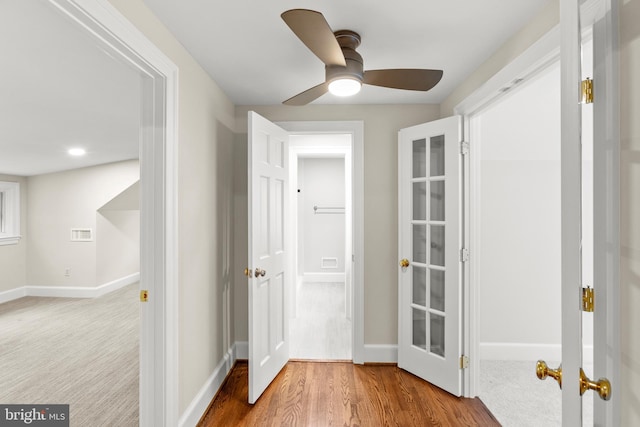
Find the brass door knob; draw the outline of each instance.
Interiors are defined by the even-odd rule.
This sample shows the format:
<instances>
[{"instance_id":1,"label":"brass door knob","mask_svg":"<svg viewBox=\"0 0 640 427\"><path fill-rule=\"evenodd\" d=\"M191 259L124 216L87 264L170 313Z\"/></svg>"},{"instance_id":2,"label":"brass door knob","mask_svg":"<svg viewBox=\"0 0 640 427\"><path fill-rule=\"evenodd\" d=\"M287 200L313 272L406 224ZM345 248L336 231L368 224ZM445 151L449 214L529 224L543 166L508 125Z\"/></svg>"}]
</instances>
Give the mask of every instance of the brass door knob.
<instances>
[{"instance_id":1,"label":"brass door knob","mask_svg":"<svg viewBox=\"0 0 640 427\"><path fill-rule=\"evenodd\" d=\"M248 277L249 278L253 277L252 276L252 270L247 267L247 268L244 269L244 275Z\"/></svg>"},{"instance_id":2,"label":"brass door knob","mask_svg":"<svg viewBox=\"0 0 640 427\"><path fill-rule=\"evenodd\" d=\"M256 268L255 271L255 277L264 277L266 275L266 271L262 269L258 268Z\"/></svg>"},{"instance_id":3,"label":"brass door knob","mask_svg":"<svg viewBox=\"0 0 640 427\"><path fill-rule=\"evenodd\" d=\"M606 378L602 378L594 382L589 379L581 368L580 371L580 394L583 395L586 390L592 390L596 391L601 399L606 401L610 400L611 396L611 384Z\"/></svg>"},{"instance_id":4,"label":"brass door knob","mask_svg":"<svg viewBox=\"0 0 640 427\"><path fill-rule=\"evenodd\" d=\"M403 268L405 268L409 267L410 263L410 261L408 259L404 258L400 261L399 265Z\"/></svg>"},{"instance_id":5,"label":"brass door knob","mask_svg":"<svg viewBox=\"0 0 640 427\"><path fill-rule=\"evenodd\" d=\"M562 388L562 367L560 366L555 370L548 367L547 362L540 360L536 364L536 374L539 379L542 380L546 379L547 377L551 377L555 379L558 383L559 387Z\"/></svg>"}]
</instances>

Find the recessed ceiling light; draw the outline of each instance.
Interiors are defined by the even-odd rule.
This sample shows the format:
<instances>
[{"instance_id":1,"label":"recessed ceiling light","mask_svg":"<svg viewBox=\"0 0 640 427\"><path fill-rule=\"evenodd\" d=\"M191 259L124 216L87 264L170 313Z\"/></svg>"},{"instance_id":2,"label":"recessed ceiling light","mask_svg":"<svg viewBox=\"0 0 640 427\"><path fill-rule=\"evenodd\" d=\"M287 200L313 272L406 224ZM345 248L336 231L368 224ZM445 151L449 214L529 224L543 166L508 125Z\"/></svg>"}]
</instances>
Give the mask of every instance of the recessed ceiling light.
<instances>
[{"instance_id":1,"label":"recessed ceiling light","mask_svg":"<svg viewBox=\"0 0 640 427\"><path fill-rule=\"evenodd\" d=\"M86 154L86 150L82 148L72 148L68 150L68 154L72 156L82 156Z\"/></svg>"}]
</instances>

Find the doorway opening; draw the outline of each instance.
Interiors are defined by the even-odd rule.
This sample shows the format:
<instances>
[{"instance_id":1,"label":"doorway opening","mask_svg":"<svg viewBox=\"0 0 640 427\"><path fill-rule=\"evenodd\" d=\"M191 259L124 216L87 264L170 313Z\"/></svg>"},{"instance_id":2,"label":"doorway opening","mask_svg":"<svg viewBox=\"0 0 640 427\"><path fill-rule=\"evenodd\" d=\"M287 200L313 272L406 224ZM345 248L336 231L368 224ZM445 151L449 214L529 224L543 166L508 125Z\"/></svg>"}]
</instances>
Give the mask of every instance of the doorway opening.
<instances>
[{"instance_id":1,"label":"doorway opening","mask_svg":"<svg viewBox=\"0 0 640 427\"><path fill-rule=\"evenodd\" d=\"M353 273L352 269L353 237L353 206L352 189L353 177L352 158L353 134L308 134L303 135L291 135L290 142L291 187L290 192L293 242L292 261L294 279L290 295L290 358L295 359L318 360L353 360Z\"/></svg>"},{"instance_id":2,"label":"doorway opening","mask_svg":"<svg viewBox=\"0 0 640 427\"><path fill-rule=\"evenodd\" d=\"M474 196L475 217L474 247L475 277L474 286L477 293L478 315L477 334L479 369L478 395L503 425L530 425L531 420L548 425L562 424L561 391L554 381L539 381L535 374L536 360L545 360L553 369L561 365L561 258L561 201L560 192L561 166L560 63L555 61L516 85L505 94L469 118L470 139L475 149ZM592 118L586 110L583 116L582 201L582 283L593 283L593 195ZM588 313L583 313L583 366L590 371L593 364L593 317ZM585 425L591 425L593 417L593 395L584 395L583 402ZM525 396L517 390L530 390ZM540 406L545 408L544 414L539 412Z\"/></svg>"},{"instance_id":3,"label":"doorway opening","mask_svg":"<svg viewBox=\"0 0 640 427\"><path fill-rule=\"evenodd\" d=\"M178 309L177 286L178 267L177 246L177 155L177 67L108 2L79 2L72 0L48 0L51 4L78 24L78 28L92 36L100 47L110 56L134 68L142 78L141 91L140 174L140 252L140 282L147 295L151 295L147 303L140 305L140 336L139 425L176 425L178 418L178 344Z\"/></svg>"}]
</instances>

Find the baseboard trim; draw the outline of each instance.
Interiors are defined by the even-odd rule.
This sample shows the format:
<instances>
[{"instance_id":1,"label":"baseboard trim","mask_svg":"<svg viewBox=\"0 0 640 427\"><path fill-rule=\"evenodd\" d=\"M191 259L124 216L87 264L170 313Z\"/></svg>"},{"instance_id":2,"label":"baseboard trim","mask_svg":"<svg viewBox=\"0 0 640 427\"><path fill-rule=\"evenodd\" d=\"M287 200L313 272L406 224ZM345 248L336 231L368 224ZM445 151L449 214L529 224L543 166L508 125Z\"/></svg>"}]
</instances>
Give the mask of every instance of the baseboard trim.
<instances>
[{"instance_id":1,"label":"baseboard trim","mask_svg":"<svg viewBox=\"0 0 640 427\"><path fill-rule=\"evenodd\" d=\"M216 367L210 377L206 380L204 384L180 418L178 424L179 427L193 427L197 425L222 385L226 377L237 359L242 357L238 357L238 348L242 346L242 343L234 343Z\"/></svg>"},{"instance_id":2,"label":"baseboard trim","mask_svg":"<svg viewBox=\"0 0 640 427\"><path fill-rule=\"evenodd\" d=\"M318 273L304 273L302 276L302 283L316 283L320 282L345 283L345 273L330 273L320 272Z\"/></svg>"},{"instance_id":3,"label":"baseboard trim","mask_svg":"<svg viewBox=\"0 0 640 427\"><path fill-rule=\"evenodd\" d=\"M140 281L140 272L134 273L101 285L96 288L96 293L95 297L99 297L122 288L129 285Z\"/></svg>"},{"instance_id":4,"label":"baseboard trim","mask_svg":"<svg viewBox=\"0 0 640 427\"><path fill-rule=\"evenodd\" d=\"M19 287L21 288L16 288L1 292L0 293L0 304L21 298L26 296L26 291L25 287Z\"/></svg>"},{"instance_id":5,"label":"baseboard trim","mask_svg":"<svg viewBox=\"0 0 640 427\"><path fill-rule=\"evenodd\" d=\"M479 348L480 360L528 361L534 362L538 360L555 361L562 361L562 356L561 351L562 349L560 344L516 343L480 343ZM593 346L584 346L584 350L583 355L585 363L593 363Z\"/></svg>"},{"instance_id":6,"label":"baseboard trim","mask_svg":"<svg viewBox=\"0 0 640 427\"><path fill-rule=\"evenodd\" d=\"M85 298L93 298L100 297L134 283L140 281L140 272L134 273L96 287L78 287L56 286L26 286L6 291L0 293L0 303L6 302L27 296L48 297Z\"/></svg>"},{"instance_id":7,"label":"baseboard trim","mask_svg":"<svg viewBox=\"0 0 640 427\"><path fill-rule=\"evenodd\" d=\"M397 345L364 345L364 363L397 363L398 359L398 349Z\"/></svg>"},{"instance_id":8,"label":"baseboard trim","mask_svg":"<svg viewBox=\"0 0 640 427\"><path fill-rule=\"evenodd\" d=\"M363 363L397 363L397 345L364 345L364 354ZM244 341L243 342L237 341L234 345L236 356L236 360L244 360L248 359L248 342Z\"/></svg>"},{"instance_id":9,"label":"baseboard trim","mask_svg":"<svg viewBox=\"0 0 640 427\"><path fill-rule=\"evenodd\" d=\"M187 427L196 426L204 414L215 395L219 389L234 363L234 349L230 348L216 367L210 377L206 380L204 384L180 418L178 424L181 427Z\"/></svg>"},{"instance_id":10,"label":"baseboard trim","mask_svg":"<svg viewBox=\"0 0 640 427\"><path fill-rule=\"evenodd\" d=\"M248 360L248 342L246 341L242 342L236 341L234 344L234 346L236 354L236 360Z\"/></svg>"}]
</instances>

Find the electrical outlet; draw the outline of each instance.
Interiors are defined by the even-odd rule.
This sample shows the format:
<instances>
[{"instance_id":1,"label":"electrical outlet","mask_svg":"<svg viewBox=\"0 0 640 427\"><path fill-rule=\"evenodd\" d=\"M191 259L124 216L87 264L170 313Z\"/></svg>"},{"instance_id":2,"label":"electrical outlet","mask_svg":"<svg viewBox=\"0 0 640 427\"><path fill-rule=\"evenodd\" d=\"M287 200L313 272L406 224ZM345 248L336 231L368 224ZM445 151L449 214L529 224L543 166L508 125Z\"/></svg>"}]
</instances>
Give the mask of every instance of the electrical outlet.
<instances>
[{"instance_id":1,"label":"electrical outlet","mask_svg":"<svg viewBox=\"0 0 640 427\"><path fill-rule=\"evenodd\" d=\"M71 273L71 268L65 268L64 276L66 277L70 277Z\"/></svg>"}]
</instances>

